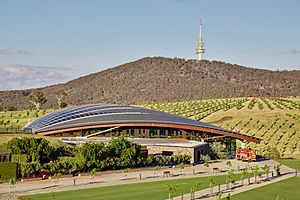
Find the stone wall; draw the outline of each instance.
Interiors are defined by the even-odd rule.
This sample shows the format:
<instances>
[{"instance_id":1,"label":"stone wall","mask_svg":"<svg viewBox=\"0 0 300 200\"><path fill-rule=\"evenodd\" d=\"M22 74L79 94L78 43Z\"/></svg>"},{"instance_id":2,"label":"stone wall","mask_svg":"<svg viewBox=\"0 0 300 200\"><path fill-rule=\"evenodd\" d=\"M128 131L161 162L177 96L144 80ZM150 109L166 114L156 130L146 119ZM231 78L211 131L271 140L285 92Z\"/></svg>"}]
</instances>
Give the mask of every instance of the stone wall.
<instances>
[{"instance_id":1,"label":"stone wall","mask_svg":"<svg viewBox=\"0 0 300 200\"><path fill-rule=\"evenodd\" d=\"M148 154L160 154L164 151L169 151L173 152L173 155L183 155L183 154L191 156L191 163L194 163L195 158L194 157L194 148L184 147L177 147L171 146L173 147L167 146L162 146L151 145L147 146L148 152Z\"/></svg>"}]
</instances>

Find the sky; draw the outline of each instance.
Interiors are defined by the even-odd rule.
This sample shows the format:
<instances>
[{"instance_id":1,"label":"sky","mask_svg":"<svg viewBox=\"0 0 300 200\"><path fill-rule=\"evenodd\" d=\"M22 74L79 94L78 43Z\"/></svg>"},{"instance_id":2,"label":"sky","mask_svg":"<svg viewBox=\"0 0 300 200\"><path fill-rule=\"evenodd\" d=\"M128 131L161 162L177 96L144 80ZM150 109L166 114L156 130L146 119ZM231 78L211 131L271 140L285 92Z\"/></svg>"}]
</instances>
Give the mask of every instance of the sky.
<instances>
[{"instance_id":1,"label":"sky","mask_svg":"<svg viewBox=\"0 0 300 200\"><path fill-rule=\"evenodd\" d=\"M0 90L6 90L39 87L57 83L65 82L74 78L96 72L144 57L154 56L175 57L190 59L196 59L195 48L196 50L199 27L199 17L203 16L203 36L206 52L203 57L208 60L216 60L251 67L275 70L300 70L300 0L253 0L249 1L231 0L98 0L0 0Z\"/></svg>"}]
</instances>

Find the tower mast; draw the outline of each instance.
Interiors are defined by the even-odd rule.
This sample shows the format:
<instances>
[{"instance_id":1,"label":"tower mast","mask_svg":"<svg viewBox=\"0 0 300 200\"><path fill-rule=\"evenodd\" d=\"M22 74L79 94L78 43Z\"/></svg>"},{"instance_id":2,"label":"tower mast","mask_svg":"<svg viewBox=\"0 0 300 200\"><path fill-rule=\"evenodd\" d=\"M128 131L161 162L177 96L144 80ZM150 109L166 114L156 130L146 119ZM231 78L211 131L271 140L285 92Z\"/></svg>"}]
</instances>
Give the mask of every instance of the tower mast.
<instances>
[{"instance_id":1,"label":"tower mast","mask_svg":"<svg viewBox=\"0 0 300 200\"><path fill-rule=\"evenodd\" d=\"M201 61L202 59L202 54L205 53L204 45L202 35L202 17L200 17L200 29L198 39L198 43L196 51L196 53L198 56L198 60Z\"/></svg>"}]
</instances>

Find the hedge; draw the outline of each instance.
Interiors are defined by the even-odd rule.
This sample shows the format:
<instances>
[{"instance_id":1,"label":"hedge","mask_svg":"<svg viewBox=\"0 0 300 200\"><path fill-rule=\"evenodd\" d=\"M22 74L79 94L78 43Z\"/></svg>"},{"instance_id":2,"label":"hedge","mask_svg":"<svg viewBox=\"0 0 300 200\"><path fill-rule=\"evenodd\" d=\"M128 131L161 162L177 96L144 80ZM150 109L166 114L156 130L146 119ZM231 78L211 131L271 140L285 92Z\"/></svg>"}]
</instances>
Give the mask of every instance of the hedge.
<instances>
[{"instance_id":1,"label":"hedge","mask_svg":"<svg viewBox=\"0 0 300 200\"><path fill-rule=\"evenodd\" d=\"M9 180L9 179L14 178L16 179L17 177L17 163L15 162L0 162L0 182L10 181Z\"/></svg>"}]
</instances>

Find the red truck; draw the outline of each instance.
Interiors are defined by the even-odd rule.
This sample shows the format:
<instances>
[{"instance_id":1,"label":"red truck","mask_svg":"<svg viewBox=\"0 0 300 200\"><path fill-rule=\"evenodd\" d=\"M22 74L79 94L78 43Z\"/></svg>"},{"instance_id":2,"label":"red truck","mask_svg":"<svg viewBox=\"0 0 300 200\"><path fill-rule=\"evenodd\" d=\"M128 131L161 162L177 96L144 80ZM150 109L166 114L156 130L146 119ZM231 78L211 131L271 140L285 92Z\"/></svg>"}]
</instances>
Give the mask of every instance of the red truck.
<instances>
[{"instance_id":1,"label":"red truck","mask_svg":"<svg viewBox=\"0 0 300 200\"><path fill-rule=\"evenodd\" d=\"M236 157L237 155L237 160L248 161L251 157L252 161L256 161L256 155L255 151L250 150L252 149L242 148L238 148L237 150Z\"/></svg>"}]
</instances>

